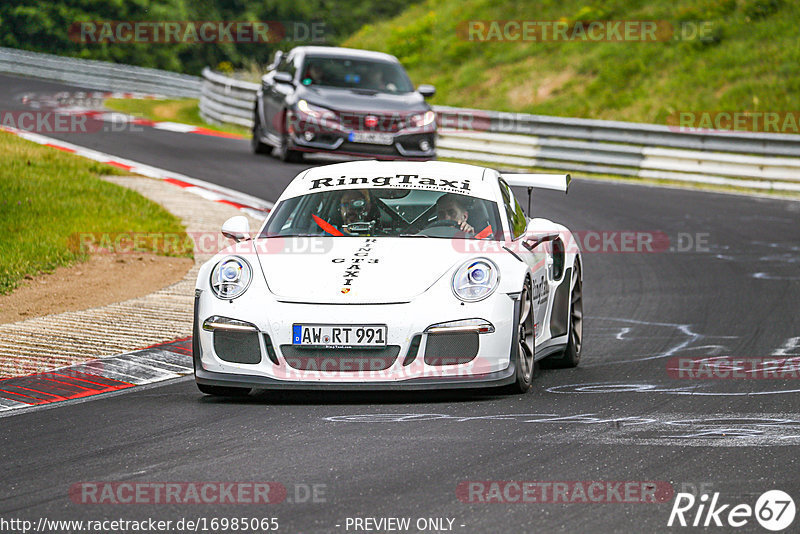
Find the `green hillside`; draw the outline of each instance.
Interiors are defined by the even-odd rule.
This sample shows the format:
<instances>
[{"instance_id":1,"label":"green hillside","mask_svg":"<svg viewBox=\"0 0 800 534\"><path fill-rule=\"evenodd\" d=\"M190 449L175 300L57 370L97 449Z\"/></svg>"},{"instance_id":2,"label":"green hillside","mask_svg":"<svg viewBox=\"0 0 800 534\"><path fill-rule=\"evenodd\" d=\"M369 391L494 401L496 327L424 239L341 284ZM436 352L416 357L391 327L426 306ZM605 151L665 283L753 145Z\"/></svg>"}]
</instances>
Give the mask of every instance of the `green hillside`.
<instances>
[{"instance_id":1,"label":"green hillside","mask_svg":"<svg viewBox=\"0 0 800 534\"><path fill-rule=\"evenodd\" d=\"M396 18L365 26L343 43L347 46L379 50L394 54L404 63L415 83L435 83L438 93L432 102L455 106L514 111L552 115L664 123L668 114L688 110L800 111L800 2L789 0L619 0L588 2L584 0L428 0L408 8ZM689 34L707 21L703 39L676 39L654 42L630 41L612 42L575 39L571 41L496 40L482 41L468 39L467 22L493 20L564 21L572 25L578 21L605 20L656 20ZM472 37L489 36L489 25Z\"/></svg>"}]
</instances>

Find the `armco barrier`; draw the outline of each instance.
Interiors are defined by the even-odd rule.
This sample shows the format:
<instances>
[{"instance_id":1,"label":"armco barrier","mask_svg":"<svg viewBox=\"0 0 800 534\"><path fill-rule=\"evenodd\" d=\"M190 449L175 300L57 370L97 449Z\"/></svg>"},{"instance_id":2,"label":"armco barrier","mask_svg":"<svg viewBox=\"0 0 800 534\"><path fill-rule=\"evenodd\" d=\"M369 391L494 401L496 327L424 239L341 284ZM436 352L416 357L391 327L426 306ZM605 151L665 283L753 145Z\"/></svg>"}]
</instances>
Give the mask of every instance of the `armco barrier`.
<instances>
[{"instance_id":1,"label":"armco barrier","mask_svg":"<svg viewBox=\"0 0 800 534\"><path fill-rule=\"evenodd\" d=\"M162 70L119 64L108 62L73 58L0 47L0 72L15 74L63 82L94 90L148 93L180 97L199 97L202 84L202 78Z\"/></svg>"},{"instance_id":2,"label":"armco barrier","mask_svg":"<svg viewBox=\"0 0 800 534\"><path fill-rule=\"evenodd\" d=\"M234 124L251 128L256 95L259 84L237 80L215 73L206 67L203 71L203 82L200 103L200 113L205 120L212 123Z\"/></svg>"},{"instance_id":3,"label":"armco barrier","mask_svg":"<svg viewBox=\"0 0 800 534\"><path fill-rule=\"evenodd\" d=\"M716 131L689 133L676 131L665 125L568 118L436 106L438 125L437 153L440 157L485 163L497 166L531 167L644 178L726 185L772 190L800 191L800 135ZM252 116L258 84L231 79L205 68L200 106L201 113L207 121L252 126Z\"/></svg>"}]
</instances>

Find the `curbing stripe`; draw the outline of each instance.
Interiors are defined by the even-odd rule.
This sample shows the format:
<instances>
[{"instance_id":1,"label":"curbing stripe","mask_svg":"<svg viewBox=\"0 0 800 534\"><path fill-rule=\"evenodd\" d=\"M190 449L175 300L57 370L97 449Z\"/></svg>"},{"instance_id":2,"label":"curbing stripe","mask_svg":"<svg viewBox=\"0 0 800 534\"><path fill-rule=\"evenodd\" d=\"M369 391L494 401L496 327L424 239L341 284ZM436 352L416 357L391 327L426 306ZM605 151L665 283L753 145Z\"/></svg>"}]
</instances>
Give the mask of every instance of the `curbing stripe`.
<instances>
[{"instance_id":1,"label":"curbing stripe","mask_svg":"<svg viewBox=\"0 0 800 534\"><path fill-rule=\"evenodd\" d=\"M16 410L54 404L132 388L185 376L193 373L191 350L192 337L155 345L141 350L93 360L80 364L25 376L0 379L0 415L4 416Z\"/></svg>"}]
</instances>

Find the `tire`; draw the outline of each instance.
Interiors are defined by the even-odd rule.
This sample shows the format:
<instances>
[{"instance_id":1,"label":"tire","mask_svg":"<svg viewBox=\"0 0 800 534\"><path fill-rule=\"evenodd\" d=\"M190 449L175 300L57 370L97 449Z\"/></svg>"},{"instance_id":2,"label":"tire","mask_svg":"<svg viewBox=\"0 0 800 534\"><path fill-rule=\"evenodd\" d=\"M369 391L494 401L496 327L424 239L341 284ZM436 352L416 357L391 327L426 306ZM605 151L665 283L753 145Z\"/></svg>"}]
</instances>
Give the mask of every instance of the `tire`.
<instances>
[{"instance_id":1,"label":"tire","mask_svg":"<svg viewBox=\"0 0 800 534\"><path fill-rule=\"evenodd\" d=\"M281 136L280 144L277 148L277 156L281 161L289 163L297 163L303 161L303 152L293 150L289 147L288 126L284 118L284 127ZM286 113L284 111L284 117L286 117Z\"/></svg>"},{"instance_id":2,"label":"tire","mask_svg":"<svg viewBox=\"0 0 800 534\"><path fill-rule=\"evenodd\" d=\"M580 274L580 264L576 262L573 269L573 281L570 296L568 338L568 342L565 349L561 354L546 358L543 362L550 368L573 368L578 366L580 361L582 348L583 326L582 283Z\"/></svg>"},{"instance_id":3,"label":"tire","mask_svg":"<svg viewBox=\"0 0 800 534\"><path fill-rule=\"evenodd\" d=\"M251 142L251 148L254 154L268 154L272 152L272 147L264 143L260 140L261 132L261 125L258 111L254 115Z\"/></svg>"},{"instance_id":4,"label":"tire","mask_svg":"<svg viewBox=\"0 0 800 534\"><path fill-rule=\"evenodd\" d=\"M230 397L242 397L247 396L252 389L248 388L230 387L206 385L197 383L198 390L207 395Z\"/></svg>"},{"instance_id":5,"label":"tire","mask_svg":"<svg viewBox=\"0 0 800 534\"><path fill-rule=\"evenodd\" d=\"M535 346L534 325L531 284L530 279L526 279L520 298L519 312L516 317L514 343L512 350L515 360L515 381L510 387L513 393L527 393L531 388L533 379L536 373L538 364L535 360Z\"/></svg>"}]
</instances>

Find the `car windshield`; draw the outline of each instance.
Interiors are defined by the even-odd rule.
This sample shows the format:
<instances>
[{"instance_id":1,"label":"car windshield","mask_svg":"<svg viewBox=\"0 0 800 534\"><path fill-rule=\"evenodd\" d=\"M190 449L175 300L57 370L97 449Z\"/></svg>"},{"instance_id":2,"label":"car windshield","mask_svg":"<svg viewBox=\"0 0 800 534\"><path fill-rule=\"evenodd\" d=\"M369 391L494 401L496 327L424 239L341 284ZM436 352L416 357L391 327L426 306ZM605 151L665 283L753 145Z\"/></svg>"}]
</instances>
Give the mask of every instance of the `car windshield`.
<instances>
[{"instance_id":1,"label":"car windshield","mask_svg":"<svg viewBox=\"0 0 800 534\"><path fill-rule=\"evenodd\" d=\"M385 188L367 188L363 189L340 189L303 195L282 201L275 209L260 237L289 236L334 236L339 237L366 236L383 236L502 240L502 232L498 208L495 202L465 195L425 189Z\"/></svg>"},{"instance_id":2,"label":"car windshield","mask_svg":"<svg viewBox=\"0 0 800 534\"><path fill-rule=\"evenodd\" d=\"M415 89L400 64L356 59L325 57L310 57L305 60L300 81L305 85L314 85L399 94L411 92Z\"/></svg>"}]
</instances>

